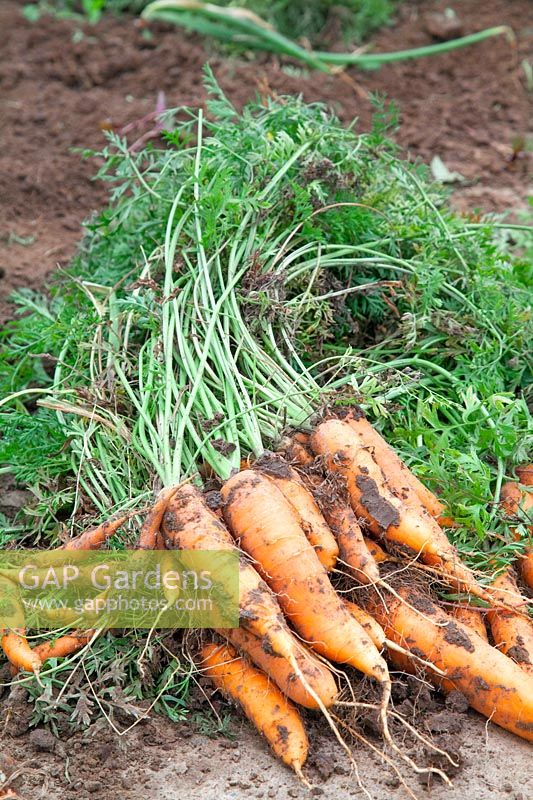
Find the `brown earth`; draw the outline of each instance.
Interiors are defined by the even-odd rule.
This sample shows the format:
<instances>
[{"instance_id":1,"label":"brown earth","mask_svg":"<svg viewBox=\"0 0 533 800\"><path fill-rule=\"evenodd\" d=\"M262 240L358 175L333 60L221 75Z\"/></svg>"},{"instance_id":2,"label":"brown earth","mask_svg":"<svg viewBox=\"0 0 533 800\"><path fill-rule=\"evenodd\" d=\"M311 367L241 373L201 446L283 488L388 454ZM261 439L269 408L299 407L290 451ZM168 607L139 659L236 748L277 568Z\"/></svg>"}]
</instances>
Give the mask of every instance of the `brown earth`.
<instances>
[{"instance_id":1,"label":"brown earth","mask_svg":"<svg viewBox=\"0 0 533 800\"><path fill-rule=\"evenodd\" d=\"M194 800L236 800L240 798L307 798L314 796L340 800L363 797L353 767L318 715L305 711L305 723L310 735L310 751L304 773L313 786L311 794L288 769L277 762L264 743L237 711L233 715L227 737L205 737L194 724L176 723L154 716L135 724L133 716L115 714L115 722L124 735L118 736L103 719L84 733L65 733L59 739L43 727L27 732L31 712L19 688L3 699L0 739L0 769L23 800L42 798L49 800L177 800L185 797ZM404 728L391 729L404 750L418 763L443 768L454 782L448 787L437 777L428 784L427 775L416 775L396 758L406 786L402 786L393 769L357 741L352 746L361 782L373 800L404 800L407 785L419 800L533 800L531 745L491 725L473 712L465 713L467 703L460 693L452 693L445 701L412 676L395 681L394 696L395 707L408 721L416 715L418 729L453 758L456 768L441 756L431 756L421 743L405 736ZM228 709L200 678L200 686L193 689L192 711L206 710L209 703L217 713ZM375 746L380 747L380 740L373 736L373 722L370 716L357 724Z\"/></svg>"},{"instance_id":2,"label":"brown earth","mask_svg":"<svg viewBox=\"0 0 533 800\"><path fill-rule=\"evenodd\" d=\"M239 105L259 89L304 93L305 99L327 101L346 122L357 115L364 130L372 117L367 91L385 92L399 104L402 124L397 137L411 155L428 161L438 154L449 168L463 173L468 182L455 190L454 202L459 208L506 212L524 207L528 190L528 158L521 145L531 134L531 95L521 61L533 55L533 15L530 0L463 0L455 6L465 33L505 22L513 27L517 36L515 47L501 37L458 53L388 67L378 72L323 76L284 66L271 56L229 62L195 38L158 24L145 31L135 19L105 20L95 27L44 18L33 26L21 16L22 3L4 0L0 7L0 87L2 107L0 133L0 315L5 319L12 312L4 299L15 286L39 287L55 266L67 264L79 239L81 221L106 201L103 187L90 181L96 166L82 161L72 148L101 148L104 126L119 129L153 111L158 92L164 90L168 106L202 103L201 67L208 57L223 89ZM28 711L23 698L17 707L2 703L0 718L0 770L24 798L123 800L138 798L169 800L185 797L200 800L309 797L308 791L270 755L265 745L236 713L232 722L235 740L205 738L185 724L175 725L154 716L120 738L104 724L58 741L42 728L28 734ZM533 800L531 746L488 724L475 713L457 713L439 702L422 715L426 732L442 736L462 758L452 789L436 784L429 789L410 778L419 800L504 800ZM314 725L309 772L317 795L342 800L363 795L343 756L323 726ZM376 50L390 50L429 43L426 15L450 3L422 1L403 3L396 27L382 31L375 39ZM393 800L407 796L390 770L378 758L359 748L356 754L362 781L376 800Z\"/></svg>"},{"instance_id":3,"label":"brown earth","mask_svg":"<svg viewBox=\"0 0 533 800\"><path fill-rule=\"evenodd\" d=\"M329 76L284 66L274 57L261 55L255 60L228 60L206 47L199 38L159 24L144 29L135 18L105 19L95 27L44 17L35 25L22 18L23 3L4 0L0 7L0 28L3 32L0 65L2 112L0 126L0 242L3 246L0 261L0 318L10 315L4 300L14 287L39 286L54 267L67 264L80 237L80 222L105 202L104 188L90 180L97 165L83 161L71 148L99 148L104 144L103 127L120 128L154 110L158 91L164 90L168 106L202 103L204 96L200 69L208 58L225 92L239 105L265 86L280 92L303 92L306 99L326 101L346 122L358 115L362 129L368 127L372 110L367 91L385 93L399 104L402 124L397 139L413 155L429 161L435 154L469 180L456 193L456 202L461 208L507 211L522 207L526 199L528 157L521 148L531 133L531 99L521 62L533 53L533 14L530 0L464 0L456 7L463 34L505 22L516 31L516 45L503 36L455 53L389 66L377 72L358 72ZM385 51L430 43L427 14L449 4L421 0L401 5L397 26L382 31L375 39L374 49Z\"/></svg>"}]
</instances>

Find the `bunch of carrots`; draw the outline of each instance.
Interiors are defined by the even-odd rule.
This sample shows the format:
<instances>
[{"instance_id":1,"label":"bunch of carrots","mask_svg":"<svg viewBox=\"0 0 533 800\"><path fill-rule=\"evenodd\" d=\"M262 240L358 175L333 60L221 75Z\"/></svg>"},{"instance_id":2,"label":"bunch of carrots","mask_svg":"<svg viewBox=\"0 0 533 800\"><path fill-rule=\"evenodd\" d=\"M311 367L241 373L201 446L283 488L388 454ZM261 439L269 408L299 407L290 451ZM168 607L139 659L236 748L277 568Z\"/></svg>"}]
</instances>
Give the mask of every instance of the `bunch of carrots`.
<instances>
[{"instance_id":1,"label":"bunch of carrots","mask_svg":"<svg viewBox=\"0 0 533 800\"><path fill-rule=\"evenodd\" d=\"M376 682L382 693L376 709L384 742L417 772L437 772L446 780L440 769L419 767L402 751L388 728L391 716L430 746L435 747L392 709L390 665L405 672L421 674L444 693L458 691L485 717L526 740L533 741L533 629L526 592L533 589L533 546L519 558L517 574L510 567L487 586L463 563L443 528L454 525L440 500L415 477L358 409L351 408L321 421L311 432L293 434L279 454L267 453L252 463L247 463L220 486L219 503L207 502L200 488L188 483L162 489L142 526L138 546L145 549L210 550L238 550L241 555L239 568L240 628L212 631L197 653L197 665L218 690L238 703L275 752L302 779L309 744L299 706L322 713L349 757L353 758L341 730L358 735L342 718L342 708L357 705L341 691L338 678L349 667ZM66 656L88 644L95 632L75 632L31 649L23 631L8 631L2 637L2 648L14 668L37 672L46 659ZM533 506L533 495L526 492L533 483L533 465L517 470L520 483L505 484L501 493L502 508L516 521ZM97 549L129 518L123 515L88 531L63 546L72 549ZM429 592L429 580L450 586L466 600L446 606Z\"/></svg>"}]
</instances>

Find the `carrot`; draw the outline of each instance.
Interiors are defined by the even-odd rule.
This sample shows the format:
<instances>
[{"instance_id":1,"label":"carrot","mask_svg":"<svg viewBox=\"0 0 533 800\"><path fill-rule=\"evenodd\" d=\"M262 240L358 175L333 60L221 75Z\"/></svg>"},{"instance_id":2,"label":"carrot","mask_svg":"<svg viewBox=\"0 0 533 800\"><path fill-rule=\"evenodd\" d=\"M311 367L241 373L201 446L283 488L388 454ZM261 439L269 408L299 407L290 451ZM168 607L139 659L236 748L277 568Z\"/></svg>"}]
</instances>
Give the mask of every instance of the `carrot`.
<instances>
[{"instance_id":1,"label":"carrot","mask_svg":"<svg viewBox=\"0 0 533 800\"><path fill-rule=\"evenodd\" d=\"M337 497L321 503L322 511L329 526L336 538L339 548L340 560L349 566L352 576L360 583L365 584L379 582L380 578L378 566L366 544L356 516L350 506Z\"/></svg>"},{"instance_id":2,"label":"carrot","mask_svg":"<svg viewBox=\"0 0 533 800\"><path fill-rule=\"evenodd\" d=\"M242 557L239 562L239 590L240 624L263 641L264 646L274 654L286 658L308 693L316 702L342 745L346 748L321 699L308 683L299 666L298 659L300 646L290 631L275 597L267 585L249 562ZM202 494L192 485L183 485L170 500L162 521L162 531L167 549L198 550L236 550L233 539L224 525L208 507Z\"/></svg>"},{"instance_id":3,"label":"carrot","mask_svg":"<svg viewBox=\"0 0 533 800\"><path fill-rule=\"evenodd\" d=\"M297 442L307 449L308 453L311 454L309 443L310 439L310 431L296 431L292 436L293 441Z\"/></svg>"},{"instance_id":4,"label":"carrot","mask_svg":"<svg viewBox=\"0 0 533 800\"><path fill-rule=\"evenodd\" d=\"M285 614L303 638L318 652L331 660L346 663L377 679L382 684L389 685L388 671L385 663L362 628L351 616L331 585L326 571L303 533L294 509L275 485L262 475L246 470L230 478L221 490L225 501L224 514L229 527L244 549L254 560L266 581L274 591Z\"/></svg>"},{"instance_id":5,"label":"carrot","mask_svg":"<svg viewBox=\"0 0 533 800\"><path fill-rule=\"evenodd\" d=\"M68 634L60 637L52 641L48 641L36 646L33 651L40 659L42 663L51 658L64 658L76 652L81 649L90 642L94 634L94 630Z\"/></svg>"},{"instance_id":6,"label":"carrot","mask_svg":"<svg viewBox=\"0 0 533 800\"><path fill-rule=\"evenodd\" d=\"M235 701L241 706L246 716L269 743L277 757L290 767L302 778L302 768L308 755L308 742L302 720L296 708L268 678L265 674L238 656L235 650L227 645L206 644L202 648L202 661L201 666L203 673L211 679L216 688Z\"/></svg>"},{"instance_id":7,"label":"carrot","mask_svg":"<svg viewBox=\"0 0 533 800\"><path fill-rule=\"evenodd\" d=\"M477 633L482 638L488 642L488 636L483 615L480 610L466 604L459 604L448 607L447 611L449 615Z\"/></svg>"},{"instance_id":8,"label":"carrot","mask_svg":"<svg viewBox=\"0 0 533 800\"><path fill-rule=\"evenodd\" d=\"M342 417L350 426L357 436L361 445L369 449L375 461L382 470L389 487L396 495L405 499L413 492L431 516L437 518L444 514L445 507L438 499L410 470L393 449L374 428L367 419L360 408L351 408Z\"/></svg>"},{"instance_id":9,"label":"carrot","mask_svg":"<svg viewBox=\"0 0 533 800\"><path fill-rule=\"evenodd\" d=\"M440 527L445 528L457 528L458 526L454 519L449 516L440 516L436 518L438 523Z\"/></svg>"},{"instance_id":10,"label":"carrot","mask_svg":"<svg viewBox=\"0 0 533 800\"><path fill-rule=\"evenodd\" d=\"M525 486L533 486L533 463L531 463L517 467L515 471L520 483Z\"/></svg>"},{"instance_id":11,"label":"carrot","mask_svg":"<svg viewBox=\"0 0 533 800\"><path fill-rule=\"evenodd\" d=\"M391 692L391 683L387 665L372 641L361 626L352 616L331 585L327 572L303 533L294 510L280 491L265 477L250 470L233 475L223 487L224 514L230 528L244 550L251 555L267 582L276 593L285 614L300 634L314 650L333 661L346 663L378 681L382 690L380 720L385 741L416 771L421 770L395 743L389 731L387 713ZM351 753L340 736L332 718L325 709L321 709L332 728L352 759Z\"/></svg>"},{"instance_id":12,"label":"carrot","mask_svg":"<svg viewBox=\"0 0 533 800\"><path fill-rule=\"evenodd\" d=\"M529 492L523 492L519 485L515 483L509 482L502 486L500 497L500 501L502 506L508 515L513 516L517 516L522 521L521 517L524 516L531 518L531 511L533 508L533 494ZM533 591L533 546L528 546L520 556L518 561L522 578L525 584ZM511 532L515 535L515 539L520 538L512 527ZM533 524L529 526L530 533L533 533Z\"/></svg>"},{"instance_id":13,"label":"carrot","mask_svg":"<svg viewBox=\"0 0 533 800\"><path fill-rule=\"evenodd\" d=\"M489 623L494 645L519 665L523 669L533 675L533 623L523 614L501 609L492 609L487 612L487 618ZM517 584L511 569L506 569L492 582L492 586L501 591L502 599L509 604L516 605L517 609L523 610L524 601L519 592Z\"/></svg>"},{"instance_id":14,"label":"carrot","mask_svg":"<svg viewBox=\"0 0 533 800\"><path fill-rule=\"evenodd\" d=\"M507 482L502 485L500 492L500 503L506 513L510 516L514 516L518 514L521 505L526 498L520 487L520 485L514 482Z\"/></svg>"},{"instance_id":15,"label":"carrot","mask_svg":"<svg viewBox=\"0 0 533 800\"><path fill-rule=\"evenodd\" d=\"M291 634L274 595L249 562L241 558L239 565L239 596L241 625L260 638L271 652L287 659L306 690L316 702L341 745L352 759L350 750L340 735L325 705L306 680L298 663L299 644ZM168 549L199 550L236 550L232 537L223 524L207 506L200 492L192 486L187 485L180 488L171 499L163 517L162 532ZM292 515L296 513L275 486L265 478L261 479L279 496ZM308 543L295 517L293 517L304 541L320 568L327 574L318 561L315 551ZM247 471L254 478L261 480L255 472Z\"/></svg>"},{"instance_id":16,"label":"carrot","mask_svg":"<svg viewBox=\"0 0 533 800\"><path fill-rule=\"evenodd\" d=\"M408 661L417 661L425 666L429 666L434 670L441 674L440 670L436 670L435 665L427 662L418 655L410 652L387 638L385 632L381 626L367 611L351 601L343 600L350 613L359 623L368 634L377 648L382 651L386 648L397 652L403 654Z\"/></svg>"},{"instance_id":17,"label":"carrot","mask_svg":"<svg viewBox=\"0 0 533 800\"><path fill-rule=\"evenodd\" d=\"M478 585L471 571L461 563L455 549L448 540L444 532L424 508L418 508L407 505L389 490L382 472L366 447L361 444L350 424L331 418L317 427L310 440L315 452L326 457L331 470L345 477L352 507L357 514L365 518L371 531L385 537L387 541L407 546L416 556L419 552L425 562L441 567L453 583L490 602L490 595Z\"/></svg>"},{"instance_id":18,"label":"carrot","mask_svg":"<svg viewBox=\"0 0 533 800\"><path fill-rule=\"evenodd\" d=\"M529 589L533 592L533 548L530 547L526 549L519 561L521 575L524 582Z\"/></svg>"},{"instance_id":19,"label":"carrot","mask_svg":"<svg viewBox=\"0 0 533 800\"><path fill-rule=\"evenodd\" d=\"M272 482L281 492L294 509L298 517L302 528L308 540L315 550L319 560L329 572L334 568L339 552L339 548L334 536L322 514L313 496L306 488L297 473L284 459L270 455L265 455L256 461L254 466Z\"/></svg>"},{"instance_id":20,"label":"carrot","mask_svg":"<svg viewBox=\"0 0 533 800\"><path fill-rule=\"evenodd\" d=\"M170 499L177 490L177 486L163 488L159 493L141 528L138 544L139 549L147 550L162 549L158 546L158 535L163 516Z\"/></svg>"},{"instance_id":21,"label":"carrot","mask_svg":"<svg viewBox=\"0 0 533 800\"><path fill-rule=\"evenodd\" d=\"M219 630L215 631L225 638L238 650L246 654L252 662L266 673L289 699L298 704L311 709L317 709L318 705L314 698L310 695L287 659L272 654L262 641L244 628ZM330 670L306 648L299 644L297 661L306 680L320 698L327 709L336 702L338 692L334 678Z\"/></svg>"},{"instance_id":22,"label":"carrot","mask_svg":"<svg viewBox=\"0 0 533 800\"><path fill-rule=\"evenodd\" d=\"M315 700L342 745L345 746L332 722L322 701L305 679L298 664L299 644L289 630L277 601L267 585L248 561L241 557L239 564L239 588L240 624L261 639L266 647L274 654L286 658L308 692ZM162 531L168 549L199 550L236 550L234 541L225 526L207 506L205 500L197 489L189 484L181 487L171 499L163 518Z\"/></svg>"},{"instance_id":23,"label":"carrot","mask_svg":"<svg viewBox=\"0 0 533 800\"><path fill-rule=\"evenodd\" d=\"M380 651L384 648L386 640L385 632L381 626L370 614L355 603L345 600L344 602L351 615L361 626L366 632L375 645Z\"/></svg>"},{"instance_id":24,"label":"carrot","mask_svg":"<svg viewBox=\"0 0 533 800\"><path fill-rule=\"evenodd\" d=\"M229 550L234 548L233 540L224 525L208 507L205 498L197 488L188 484L180 487L170 499L162 520L161 530L167 549L200 550Z\"/></svg>"},{"instance_id":25,"label":"carrot","mask_svg":"<svg viewBox=\"0 0 533 800\"><path fill-rule=\"evenodd\" d=\"M38 673L42 665L39 655L32 650L24 634L24 629L13 629L1 632L1 645L5 655L12 666L18 670L23 670L29 672Z\"/></svg>"},{"instance_id":26,"label":"carrot","mask_svg":"<svg viewBox=\"0 0 533 800\"><path fill-rule=\"evenodd\" d=\"M387 597L386 607L376 592L368 598L367 609L383 627L388 638L410 651L415 651L447 673L447 678L442 678L427 670L427 677L446 692L458 690L466 697L473 708L502 727L528 740L533 742L533 678L522 670L508 657L491 646L472 630L450 617L426 595L414 588L399 588L397 597ZM391 651L389 655L393 663L412 671L403 655Z\"/></svg>"},{"instance_id":27,"label":"carrot","mask_svg":"<svg viewBox=\"0 0 533 800\"><path fill-rule=\"evenodd\" d=\"M74 550L93 550L97 549L103 544L129 519L131 515L126 515L113 519L109 519L97 526L86 531L69 541L59 549Z\"/></svg>"},{"instance_id":28,"label":"carrot","mask_svg":"<svg viewBox=\"0 0 533 800\"><path fill-rule=\"evenodd\" d=\"M310 435L307 433L297 432L282 442L282 449L287 461L294 465L301 467L311 465L314 460L313 454L310 450L309 441Z\"/></svg>"},{"instance_id":29,"label":"carrot","mask_svg":"<svg viewBox=\"0 0 533 800\"><path fill-rule=\"evenodd\" d=\"M377 564L383 563L390 560L389 554L384 550L375 542L373 540L366 537L363 537L364 542L369 552Z\"/></svg>"},{"instance_id":30,"label":"carrot","mask_svg":"<svg viewBox=\"0 0 533 800\"><path fill-rule=\"evenodd\" d=\"M170 500L162 522L162 534L168 549L197 550L236 550L234 542L225 526L207 506L200 492L191 485L183 485ZM257 636L263 638L273 652L290 659L295 659L295 640L288 629L275 597L250 563L240 558L239 567L239 596L241 624Z\"/></svg>"},{"instance_id":31,"label":"carrot","mask_svg":"<svg viewBox=\"0 0 533 800\"><path fill-rule=\"evenodd\" d=\"M523 612L527 610L528 600L521 594L517 584L515 576L511 568L509 567L499 573L492 581L493 594L503 603L516 609Z\"/></svg>"}]
</instances>

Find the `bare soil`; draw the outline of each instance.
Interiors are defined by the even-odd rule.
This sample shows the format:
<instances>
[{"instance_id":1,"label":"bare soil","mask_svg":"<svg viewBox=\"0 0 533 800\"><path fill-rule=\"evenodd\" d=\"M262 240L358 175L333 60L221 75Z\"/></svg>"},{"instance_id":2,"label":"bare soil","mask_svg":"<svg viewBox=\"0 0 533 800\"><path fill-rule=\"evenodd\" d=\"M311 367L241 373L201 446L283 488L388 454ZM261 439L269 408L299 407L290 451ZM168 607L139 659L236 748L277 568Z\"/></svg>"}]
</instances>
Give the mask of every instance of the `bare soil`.
<instances>
[{"instance_id":1,"label":"bare soil","mask_svg":"<svg viewBox=\"0 0 533 800\"><path fill-rule=\"evenodd\" d=\"M106 201L104 188L91 180L97 164L84 162L73 148L100 148L104 143L103 128L118 129L154 110L158 91L165 91L167 106L202 103L205 97L200 68L208 58L224 90L238 106L259 91L274 90L280 93L302 93L306 99L326 101L346 122L358 116L361 129L369 127L372 111L368 92L378 92L396 100L402 114L398 139L411 155L428 161L435 155L467 178L467 183L455 192L455 202L462 209L507 212L524 206L528 188L528 165L532 162L522 148L532 129L531 98L521 63L533 53L533 14L530 0L463 0L455 5L463 34L505 22L516 31L514 45L502 36L456 53L389 66L374 72L355 71L329 76L281 65L275 57L260 54L256 59L227 60L193 35L159 24L145 28L133 17L107 18L95 27L45 17L31 25L22 15L23 1L4 0L0 5L0 29L3 33L0 60L1 121L0 182L0 319L12 314L4 299L19 286L40 286L53 268L67 264L80 238L80 222ZM443 1L420 0L401 4L397 24L375 36L374 49L384 51L429 44L428 15L450 4Z\"/></svg>"},{"instance_id":2,"label":"bare soil","mask_svg":"<svg viewBox=\"0 0 533 800\"><path fill-rule=\"evenodd\" d=\"M227 800L241 798L308 798L310 793L289 770L274 759L267 746L236 710L227 737L208 738L187 722L175 724L156 716L143 720L119 737L103 719L85 733L63 734L58 739L46 728L29 729L31 710L24 700L24 693L17 689L4 699L2 708L3 724L0 736L0 769L23 800L42 798L49 800L139 800L175 800L185 797L195 800ZM456 692L445 700L412 677L395 681L395 708L410 720L416 715L418 729L453 756L456 768L439 756L430 758L424 746L399 736L399 728L395 732L397 739L419 764L443 767L454 783L448 788L437 778L428 784L426 776L416 776L400 762L402 775L417 800L532 800L531 745L493 726L471 711L466 713L466 700ZM305 771L313 786L312 795L341 800L364 796L353 768L319 716L307 711L305 723L310 736L310 752ZM358 742L352 745L361 782L374 800L398 800L409 797L392 768ZM218 712L226 707L207 685L193 691L192 708L197 711L211 703ZM358 726L376 747L380 747L379 739L373 736L371 717L359 720ZM119 722L122 732L135 721L126 717Z\"/></svg>"},{"instance_id":3,"label":"bare soil","mask_svg":"<svg viewBox=\"0 0 533 800\"><path fill-rule=\"evenodd\" d=\"M453 202L462 210L512 212L525 206L532 162L523 145L532 134L531 98L521 62L533 56L533 14L530 0L463 0L455 5L463 34L505 22L516 31L515 45L501 37L457 53L387 67L377 72L356 72L326 76L284 66L273 56L227 61L199 39L160 24L144 28L134 18L106 19L94 27L44 17L34 26L22 18L22 3L4 0L0 6L0 103L0 318L7 320L13 311L5 299L17 287L40 287L55 267L67 265L80 238L80 223L105 202L105 189L92 180L97 164L84 162L73 148L102 148L105 128L120 129L154 110L158 92L165 91L167 106L202 103L205 97L200 68L208 58L225 92L239 106L256 92L302 93L306 99L328 102L345 122L357 116L362 129L369 128L372 112L368 92L387 93L400 107L401 126L396 138L412 156L428 161L435 155L468 180L454 190ZM237 712L233 716L233 740L205 737L186 724L174 724L154 716L120 737L104 723L85 733L55 739L47 729L29 729L29 708L21 696L14 705L3 699L0 705L0 769L23 798L123 800L143 797L151 800L309 797L309 792L271 756L266 746ZM466 713L432 697L420 717L425 730L451 748L461 764L451 789L435 783L429 789L411 776L410 783L419 799L533 800L531 746L489 724L473 712ZM315 785L314 794L341 800L364 796L344 756L318 719L308 718L312 733L309 773ZM450 3L421 0L402 4L395 26L375 36L375 50L391 50L430 43L427 14L444 9ZM392 772L378 757L356 748L360 777L375 800L408 797Z\"/></svg>"}]
</instances>

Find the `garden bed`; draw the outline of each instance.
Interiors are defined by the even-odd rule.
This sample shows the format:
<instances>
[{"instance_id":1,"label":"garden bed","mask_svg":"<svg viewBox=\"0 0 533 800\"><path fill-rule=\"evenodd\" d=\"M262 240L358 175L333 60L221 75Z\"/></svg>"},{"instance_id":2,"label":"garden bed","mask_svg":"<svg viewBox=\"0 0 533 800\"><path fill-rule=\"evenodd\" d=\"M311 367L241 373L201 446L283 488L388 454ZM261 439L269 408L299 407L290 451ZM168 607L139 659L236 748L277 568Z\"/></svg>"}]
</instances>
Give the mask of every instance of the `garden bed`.
<instances>
[{"instance_id":1,"label":"garden bed","mask_svg":"<svg viewBox=\"0 0 533 800\"><path fill-rule=\"evenodd\" d=\"M101 148L104 127L119 129L154 110L158 92L164 90L168 106L196 105L204 96L200 69L208 58L225 93L240 106L256 92L302 93L307 101L324 100L346 123L357 116L362 130L368 128L372 113L368 92L384 93L397 102L402 117L397 139L412 155L428 162L437 154L450 170L463 174L468 182L455 188L455 204L462 209L507 212L525 207L532 156L521 149L531 130L531 97L521 63L533 50L532 28L524 27L530 9L529 0L495 0L481 5L475 0L465 0L457 8L464 34L506 22L517 32L516 47L501 36L456 53L388 66L377 72L357 72L329 76L281 66L276 58L259 55L256 60L229 61L204 45L199 38L169 26L151 25L149 35L134 18L105 19L95 27L44 17L33 25L22 18L23 3L5 2L0 10L0 24L6 36L0 63L0 76L4 105L1 124L3 146L0 158L0 239L3 248L0 263L0 317L10 317L4 301L15 286L41 286L47 274L58 265L66 265L73 254L80 235L80 222L105 202L105 188L90 181L95 171L95 163L85 163L70 148ZM375 50L391 50L430 43L425 15L447 5L430 2L408 3L401 5L397 24L375 36Z\"/></svg>"}]
</instances>

